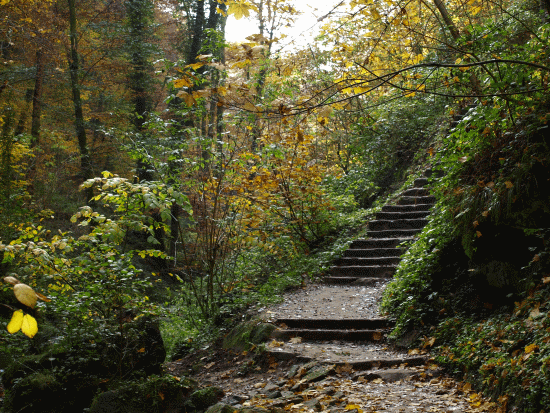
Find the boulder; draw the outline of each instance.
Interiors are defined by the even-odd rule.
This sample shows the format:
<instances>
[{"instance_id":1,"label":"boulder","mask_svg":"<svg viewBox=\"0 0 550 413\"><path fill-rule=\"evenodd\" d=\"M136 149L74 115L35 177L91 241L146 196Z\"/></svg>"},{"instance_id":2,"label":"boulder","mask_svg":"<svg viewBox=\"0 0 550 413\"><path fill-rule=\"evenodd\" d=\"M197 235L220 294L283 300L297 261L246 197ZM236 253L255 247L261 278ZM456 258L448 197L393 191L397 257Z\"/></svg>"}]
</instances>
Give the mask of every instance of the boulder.
<instances>
[{"instance_id":1,"label":"boulder","mask_svg":"<svg viewBox=\"0 0 550 413\"><path fill-rule=\"evenodd\" d=\"M205 413L233 413L235 410L232 406L227 404L222 403L218 403L208 408Z\"/></svg>"},{"instance_id":2,"label":"boulder","mask_svg":"<svg viewBox=\"0 0 550 413\"><path fill-rule=\"evenodd\" d=\"M204 410L218 403L222 399L224 395L224 391L217 387L213 386L197 390L191 394L189 398L185 404L188 410L197 411Z\"/></svg>"},{"instance_id":3,"label":"boulder","mask_svg":"<svg viewBox=\"0 0 550 413\"><path fill-rule=\"evenodd\" d=\"M265 323L258 320L250 320L252 321L245 322L238 325L230 331L224 339L223 344L223 349L231 349L237 351L249 350L254 345L259 344L268 340L271 334L276 328L273 324Z\"/></svg>"}]
</instances>

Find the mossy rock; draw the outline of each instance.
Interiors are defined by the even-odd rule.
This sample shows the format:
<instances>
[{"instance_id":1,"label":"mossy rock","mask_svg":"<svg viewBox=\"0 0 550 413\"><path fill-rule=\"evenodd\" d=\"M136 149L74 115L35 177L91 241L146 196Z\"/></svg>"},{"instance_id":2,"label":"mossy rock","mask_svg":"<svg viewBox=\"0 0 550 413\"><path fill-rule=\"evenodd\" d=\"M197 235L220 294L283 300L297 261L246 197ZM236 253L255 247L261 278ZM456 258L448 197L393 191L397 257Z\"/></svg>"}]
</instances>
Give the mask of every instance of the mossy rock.
<instances>
[{"instance_id":1,"label":"mossy rock","mask_svg":"<svg viewBox=\"0 0 550 413\"><path fill-rule=\"evenodd\" d=\"M67 412L71 411L71 401L62 397L63 391L62 385L50 371L42 371L29 374L25 377L17 379L10 390L6 392L4 408L4 412L41 413Z\"/></svg>"},{"instance_id":2,"label":"mossy rock","mask_svg":"<svg viewBox=\"0 0 550 413\"><path fill-rule=\"evenodd\" d=\"M231 330L224 339L223 348L239 351L249 350L254 345L259 344L268 340L271 334L276 328L273 324L266 323L256 320L252 320L240 324Z\"/></svg>"},{"instance_id":3,"label":"mossy rock","mask_svg":"<svg viewBox=\"0 0 550 413\"><path fill-rule=\"evenodd\" d=\"M235 409L231 406L227 404L222 403L218 403L208 408L205 413L231 413L235 412Z\"/></svg>"},{"instance_id":4,"label":"mossy rock","mask_svg":"<svg viewBox=\"0 0 550 413\"><path fill-rule=\"evenodd\" d=\"M206 409L218 403L222 399L224 395L224 391L217 387L213 386L197 390L193 392L187 401L186 405L190 410L194 410L201 411Z\"/></svg>"},{"instance_id":5,"label":"mossy rock","mask_svg":"<svg viewBox=\"0 0 550 413\"><path fill-rule=\"evenodd\" d=\"M89 411L91 413L162 413L168 411L184 411L188 395L197 386L194 381L186 379L179 380L170 376L152 376L138 383L127 383L122 385L115 389L101 393L94 400Z\"/></svg>"}]
</instances>

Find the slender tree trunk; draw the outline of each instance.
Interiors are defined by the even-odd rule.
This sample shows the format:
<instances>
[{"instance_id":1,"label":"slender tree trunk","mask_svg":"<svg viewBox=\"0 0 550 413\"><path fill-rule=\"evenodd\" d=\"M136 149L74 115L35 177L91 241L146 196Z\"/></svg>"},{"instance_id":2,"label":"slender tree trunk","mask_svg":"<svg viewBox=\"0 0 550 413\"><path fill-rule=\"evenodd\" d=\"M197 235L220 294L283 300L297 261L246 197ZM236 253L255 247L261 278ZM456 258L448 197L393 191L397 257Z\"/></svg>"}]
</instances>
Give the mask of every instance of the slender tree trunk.
<instances>
[{"instance_id":1,"label":"slender tree trunk","mask_svg":"<svg viewBox=\"0 0 550 413\"><path fill-rule=\"evenodd\" d=\"M195 63L196 59L200 52L202 45L204 30L205 23L205 19L204 0L198 0L197 5L196 14L192 30L193 34L191 45L189 52L188 59L187 57L188 64Z\"/></svg>"},{"instance_id":2,"label":"slender tree trunk","mask_svg":"<svg viewBox=\"0 0 550 413\"><path fill-rule=\"evenodd\" d=\"M459 32L450 15L444 3L440 0L433 0L441 15L455 42L460 36Z\"/></svg>"},{"instance_id":3,"label":"slender tree trunk","mask_svg":"<svg viewBox=\"0 0 550 413\"><path fill-rule=\"evenodd\" d=\"M75 127L80 153L82 180L84 181L92 177L91 161L87 145L87 139L83 114L81 97L80 93L79 76L79 59L77 47L77 22L75 0L68 0L69 11L70 39L71 47L69 60L70 80L73 98L73 103L75 115ZM87 188L85 194L88 202L92 198L93 194L92 188Z\"/></svg>"},{"instance_id":4,"label":"slender tree trunk","mask_svg":"<svg viewBox=\"0 0 550 413\"><path fill-rule=\"evenodd\" d=\"M40 140L41 112L42 106L42 97L44 73L44 54L39 50L36 54L36 72L35 83L32 101L33 102L33 106L31 118L31 134L32 138L31 143L31 147L39 146Z\"/></svg>"},{"instance_id":5,"label":"slender tree trunk","mask_svg":"<svg viewBox=\"0 0 550 413\"><path fill-rule=\"evenodd\" d=\"M25 132L28 116L30 104L32 100L32 95L33 89L27 89L25 100L25 104L21 111L18 123L16 128L14 132L14 136L18 136L23 134Z\"/></svg>"}]
</instances>

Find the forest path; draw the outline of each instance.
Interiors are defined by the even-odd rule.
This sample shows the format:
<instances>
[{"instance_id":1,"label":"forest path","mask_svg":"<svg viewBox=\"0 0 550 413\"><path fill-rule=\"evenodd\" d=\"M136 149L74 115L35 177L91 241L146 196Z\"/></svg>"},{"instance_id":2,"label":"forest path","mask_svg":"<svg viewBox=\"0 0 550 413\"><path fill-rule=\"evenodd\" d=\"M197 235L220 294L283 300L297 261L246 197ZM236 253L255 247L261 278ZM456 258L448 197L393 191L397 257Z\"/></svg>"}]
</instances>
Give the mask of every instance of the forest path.
<instances>
[{"instance_id":1,"label":"forest path","mask_svg":"<svg viewBox=\"0 0 550 413\"><path fill-rule=\"evenodd\" d=\"M276 338L267 344L268 350L253 356L253 352L222 350L212 353L207 349L168 365L168 371L176 376L191 370L203 386L218 386L226 393L221 402L205 413L233 412L244 413L326 412L335 413L416 413L421 412L494 413L498 411L495 404L483 398L466 384L445 375L443 370L430 359L426 351L418 349L410 352L390 348L383 340L375 342L339 340L317 341L298 340L294 337L288 339ZM299 314L325 321L327 315L339 317L341 323L359 321L365 316L378 318L377 305L386 282L369 287L351 286L307 285L303 289L286 294L282 304L260 309L260 316L266 320L280 319L286 316ZM401 360L385 367L384 359Z\"/></svg>"},{"instance_id":2,"label":"forest path","mask_svg":"<svg viewBox=\"0 0 550 413\"><path fill-rule=\"evenodd\" d=\"M423 187L427 182L426 177L415 180L415 186L401 194L397 204L384 206L376 220L369 222L369 239L354 241L350 248L332 269L324 284L310 284L299 290L285 294L283 303L271 307L253 310L265 321L277 325L266 350L252 360L247 352L231 352L192 357L202 363L197 376L203 382L221 387L226 395L222 402L228 405L226 411L282 413L286 412L341 412L362 413L385 412L495 412L497 407L471 390L468 384L460 383L444 375L442 370L430 360L427 350L419 349L405 351L390 347L384 339L392 324L379 313L379 304L383 291L394 273L404 249L401 245L403 241L411 240L427 222L426 217L434 200ZM172 363L174 373L184 366L185 361Z\"/></svg>"}]
</instances>

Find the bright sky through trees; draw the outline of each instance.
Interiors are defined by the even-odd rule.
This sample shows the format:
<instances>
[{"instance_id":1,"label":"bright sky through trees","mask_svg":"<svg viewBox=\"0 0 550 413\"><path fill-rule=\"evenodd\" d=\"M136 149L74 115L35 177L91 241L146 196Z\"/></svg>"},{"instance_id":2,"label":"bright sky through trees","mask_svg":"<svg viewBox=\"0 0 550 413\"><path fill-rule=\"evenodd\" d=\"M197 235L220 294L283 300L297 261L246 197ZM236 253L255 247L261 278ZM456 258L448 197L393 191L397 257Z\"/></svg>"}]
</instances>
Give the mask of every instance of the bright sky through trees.
<instances>
[{"instance_id":1,"label":"bright sky through trees","mask_svg":"<svg viewBox=\"0 0 550 413\"><path fill-rule=\"evenodd\" d=\"M288 51L297 46L303 46L312 41L313 37L317 34L319 29L325 20L318 21L332 11L337 5L341 4L338 10L342 10L347 3L336 0L296 0L292 3L296 9L303 14L296 17L296 20L292 27L284 27L281 32L288 36L280 41L280 47L284 46L284 50ZM252 34L258 33L258 24L255 15L248 18L243 18L237 21L234 16L230 15L227 20L226 35L227 40L231 42L240 42L245 41L246 37Z\"/></svg>"}]
</instances>

